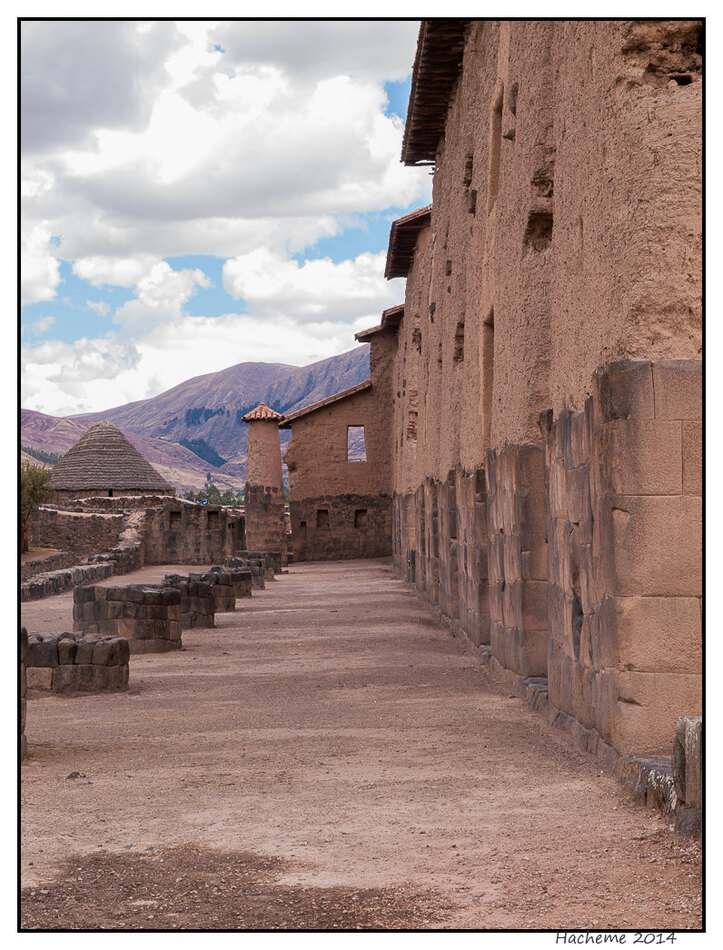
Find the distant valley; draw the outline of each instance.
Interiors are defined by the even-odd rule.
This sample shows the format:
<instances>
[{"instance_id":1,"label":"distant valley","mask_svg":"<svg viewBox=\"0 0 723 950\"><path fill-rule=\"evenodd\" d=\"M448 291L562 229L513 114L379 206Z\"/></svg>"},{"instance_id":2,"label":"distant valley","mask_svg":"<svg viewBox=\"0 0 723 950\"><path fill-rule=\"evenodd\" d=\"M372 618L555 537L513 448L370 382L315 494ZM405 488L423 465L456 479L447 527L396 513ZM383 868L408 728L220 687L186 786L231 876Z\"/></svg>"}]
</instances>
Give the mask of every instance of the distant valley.
<instances>
[{"instance_id":1,"label":"distant valley","mask_svg":"<svg viewBox=\"0 0 723 950\"><path fill-rule=\"evenodd\" d=\"M61 456L74 445L90 425L107 418L116 424L145 458L182 494L203 487L208 473L221 490L242 488L245 479L248 426L240 421L242 416L262 401L281 413L293 412L367 379L369 372L369 346L364 345L348 352L304 367L263 363L241 363L218 372L190 379L155 397L99 412L68 417L55 417L31 410L21 409L21 447L42 456ZM282 431L282 446L288 442L291 433Z\"/></svg>"}]
</instances>

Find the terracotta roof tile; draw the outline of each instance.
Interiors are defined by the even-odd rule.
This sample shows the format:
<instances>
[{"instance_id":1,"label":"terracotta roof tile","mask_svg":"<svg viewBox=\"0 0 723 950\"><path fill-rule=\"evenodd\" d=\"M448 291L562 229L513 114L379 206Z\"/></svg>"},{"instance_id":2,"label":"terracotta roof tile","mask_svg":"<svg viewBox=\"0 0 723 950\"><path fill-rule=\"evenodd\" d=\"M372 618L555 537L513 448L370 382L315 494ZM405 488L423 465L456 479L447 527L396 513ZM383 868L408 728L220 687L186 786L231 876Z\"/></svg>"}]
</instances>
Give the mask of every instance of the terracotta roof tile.
<instances>
[{"instance_id":1,"label":"terracotta roof tile","mask_svg":"<svg viewBox=\"0 0 723 950\"><path fill-rule=\"evenodd\" d=\"M404 303L387 309L382 313L382 319L379 325L356 333L354 338L360 342L365 342L377 334L390 330L396 332L403 317L404 313Z\"/></svg>"},{"instance_id":2,"label":"terracotta roof tile","mask_svg":"<svg viewBox=\"0 0 723 950\"><path fill-rule=\"evenodd\" d=\"M270 408L265 403L261 403L253 410L242 417L242 421L247 423L251 421L256 421L260 420L269 421L282 421L284 416Z\"/></svg>"},{"instance_id":3,"label":"terracotta roof tile","mask_svg":"<svg viewBox=\"0 0 723 950\"><path fill-rule=\"evenodd\" d=\"M53 467L50 484L53 489L78 491L87 490L132 490L172 492L173 488L134 447L117 426L107 419L92 425L81 438Z\"/></svg>"}]
</instances>

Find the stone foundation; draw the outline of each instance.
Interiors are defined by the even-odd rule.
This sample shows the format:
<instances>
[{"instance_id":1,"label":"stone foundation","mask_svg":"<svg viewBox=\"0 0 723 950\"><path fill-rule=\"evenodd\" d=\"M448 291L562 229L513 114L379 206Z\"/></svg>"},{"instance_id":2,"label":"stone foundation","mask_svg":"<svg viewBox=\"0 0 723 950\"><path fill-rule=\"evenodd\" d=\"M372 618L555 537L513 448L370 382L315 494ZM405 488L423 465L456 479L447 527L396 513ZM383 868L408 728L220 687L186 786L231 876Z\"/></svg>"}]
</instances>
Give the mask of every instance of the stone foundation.
<instances>
[{"instance_id":1,"label":"stone foundation","mask_svg":"<svg viewBox=\"0 0 723 950\"><path fill-rule=\"evenodd\" d=\"M125 690L128 684L130 651L128 639L109 636L80 636L74 633L65 633L58 635L34 635L29 638L27 649L27 688L38 690L71 693Z\"/></svg>"},{"instance_id":2,"label":"stone foundation","mask_svg":"<svg viewBox=\"0 0 723 950\"><path fill-rule=\"evenodd\" d=\"M82 508L77 511L44 506L30 513L29 530L33 545L56 548L61 551L84 555L107 550L117 544L124 527L124 513L95 512Z\"/></svg>"},{"instance_id":3,"label":"stone foundation","mask_svg":"<svg viewBox=\"0 0 723 950\"><path fill-rule=\"evenodd\" d=\"M246 535L249 548L264 551L278 551L280 559L279 570L287 561L285 503L282 489L265 485L254 485L246 482L244 502L246 522ZM279 436L275 433L277 441Z\"/></svg>"},{"instance_id":4,"label":"stone foundation","mask_svg":"<svg viewBox=\"0 0 723 950\"><path fill-rule=\"evenodd\" d=\"M128 638L131 654L161 652L181 648L181 592L175 588L146 585L140 586L110 587L93 586L76 588L74 592L74 631L85 633Z\"/></svg>"},{"instance_id":5,"label":"stone foundation","mask_svg":"<svg viewBox=\"0 0 723 950\"><path fill-rule=\"evenodd\" d=\"M692 361L612 363L596 371L584 413L563 412L554 421L550 412L542 417L546 464L549 553L549 676L551 701L560 709L597 733L621 754L658 755L667 753L678 716L701 711L701 363Z\"/></svg>"},{"instance_id":6,"label":"stone foundation","mask_svg":"<svg viewBox=\"0 0 723 950\"><path fill-rule=\"evenodd\" d=\"M27 753L27 739L25 734L27 706L27 668L28 636L26 628L21 627L19 641L19 692L20 696L19 709L19 720L18 724L19 736L19 751L21 760L24 759Z\"/></svg>"},{"instance_id":7,"label":"stone foundation","mask_svg":"<svg viewBox=\"0 0 723 950\"><path fill-rule=\"evenodd\" d=\"M534 445L511 445L499 450L490 450L487 454L486 484L487 496L490 638L493 654L502 666L522 676L545 676L547 672L547 547L545 531L545 484L542 449Z\"/></svg>"},{"instance_id":8,"label":"stone foundation","mask_svg":"<svg viewBox=\"0 0 723 950\"><path fill-rule=\"evenodd\" d=\"M294 500L290 504L295 561L333 560L338 559L382 557L391 555L391 523L392 519L391 498L386 495L365 495L341 494Z\"/></svg>"}]
</instances>

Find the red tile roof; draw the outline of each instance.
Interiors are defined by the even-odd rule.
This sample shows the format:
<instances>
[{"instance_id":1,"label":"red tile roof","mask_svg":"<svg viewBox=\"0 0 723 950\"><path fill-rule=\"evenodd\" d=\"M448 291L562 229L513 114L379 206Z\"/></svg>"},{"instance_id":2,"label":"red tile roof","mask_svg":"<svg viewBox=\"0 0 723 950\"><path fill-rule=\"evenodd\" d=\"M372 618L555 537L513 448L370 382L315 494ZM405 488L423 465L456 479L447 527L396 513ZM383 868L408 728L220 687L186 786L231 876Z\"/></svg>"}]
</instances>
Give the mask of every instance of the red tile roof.
<instances>
[{"instance_id":1,"label":"red tile roof","mask_svg":"<svg viewBox=\"0 0 723 950\"><path fill-rule=\"evenodd\" d=\"M253 410L242 417L242 422L248 422L261 420L266 421L282 421L284 416L270 408L265 403L261 403Z\"/></svg>"},{"instance_id":2,"label":"red tile roof","mask_svg":"<svg viewBox=\"0 0 723 950\"><path fill-rule=\"evenodd\" d=\"M400 304L383 311L381 323L374 327L359 332L355 334L355 339L360 342L365 342L375 335L382 332L389 330L396 332L404 315L404 304Z\"/></svg>"}]
</instances>

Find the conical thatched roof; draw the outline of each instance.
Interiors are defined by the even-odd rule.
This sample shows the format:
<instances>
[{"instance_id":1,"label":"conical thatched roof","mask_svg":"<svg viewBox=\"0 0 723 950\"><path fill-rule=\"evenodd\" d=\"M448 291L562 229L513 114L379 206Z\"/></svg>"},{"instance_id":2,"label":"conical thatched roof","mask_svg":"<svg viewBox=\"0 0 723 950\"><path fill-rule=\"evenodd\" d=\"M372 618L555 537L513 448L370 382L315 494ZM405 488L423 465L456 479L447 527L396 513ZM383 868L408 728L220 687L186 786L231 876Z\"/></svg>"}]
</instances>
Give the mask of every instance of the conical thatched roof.
<instances>
[{"instance_id":1,"label":"conical thatched roof","mask_svg":"<svg viewBox=\"0 0 723 950\"><path fill-rule=\"evenodd\" d=\"M90 490L145 491L168 492L174 490L136 449L113 423L104 420L91 426L79 441L54 465L50 483L53 489L79 491Z\"/></svg>"}]
</instances>

